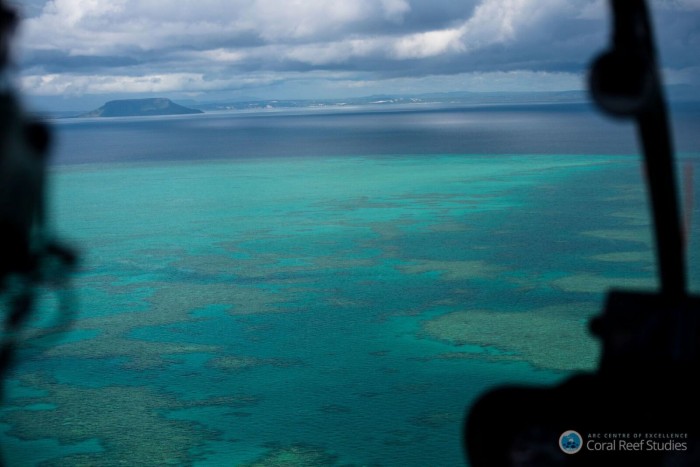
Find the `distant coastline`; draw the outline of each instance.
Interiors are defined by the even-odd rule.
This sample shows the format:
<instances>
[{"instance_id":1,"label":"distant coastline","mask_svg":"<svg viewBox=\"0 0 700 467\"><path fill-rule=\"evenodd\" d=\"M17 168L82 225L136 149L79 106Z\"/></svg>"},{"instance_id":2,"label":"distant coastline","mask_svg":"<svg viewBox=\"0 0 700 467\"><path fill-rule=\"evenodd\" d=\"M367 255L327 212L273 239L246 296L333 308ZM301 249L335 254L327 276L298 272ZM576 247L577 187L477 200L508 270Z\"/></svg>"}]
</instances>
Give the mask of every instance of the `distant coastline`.
<instances>
[{"instance_id":1,"label":"distant coastline","mask_svg":"<svg viewBox=\"0 0 700 467\"><path fill-rule=\"evenodd\" d=\"M252 96L229 101L208 101L180 100L176 103L166 98L129 99L109 101L99 108L91 111L69 110L42 112L40 116L51 118L138 117L197 114L213 112L262 112L320 110L337 110L348 109L374 111L399 111L432 107L495 110L533 109L586 108L590 105L590 99L586 91L569 91L511 92L451 92L408 95L377 95L353 98L317 99L268 99ZM666 86L667 100L672 110L697 112L700 107L694 88L680 85Z\"/></svg>"},{"instance_id":2,"label":"distant coastline","mask_svg":"<svg viewBox=\"0 0 700 467\"><path fill-rule=\"evenodd\" d=\"M148 98L144 99L129 99L109 101L97 109L76 116L82 118L99 118L122 117L147 116L182 115L204 113L202 110L189 108L175 103L169 99L165 98Z\"/></svg>"}]
</instances>

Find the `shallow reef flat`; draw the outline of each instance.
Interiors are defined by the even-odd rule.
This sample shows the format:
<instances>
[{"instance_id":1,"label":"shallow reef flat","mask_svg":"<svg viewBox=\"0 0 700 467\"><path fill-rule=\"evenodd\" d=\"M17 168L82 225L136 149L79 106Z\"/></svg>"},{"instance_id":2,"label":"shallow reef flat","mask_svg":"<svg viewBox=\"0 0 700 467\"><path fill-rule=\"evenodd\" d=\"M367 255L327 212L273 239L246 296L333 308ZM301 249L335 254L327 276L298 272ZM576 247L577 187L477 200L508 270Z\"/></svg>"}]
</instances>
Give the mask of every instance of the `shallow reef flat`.
<instances>
[{"instance_id":1,"label":"shallow reef flat","mask_svg":"<svg viewBox=\"0 0 700 467\"><path fill-rule=\"evenodd\" d=\"M140 370L164 366L167 360L166 356L195 353L212 353L221 351L221 345L194 344L186 342L148 341L130 336L134 331L141 328L164 326L197 321L207 319L190 316L193 311L212 305L224 305L230 314L266 313L285 310L278 304L287 303L289 297L282 297L280 293L266 292L255 286L238 286L227 284L180 284L176 283L142 284L155 292L146 299L148 306L145 310L129 311L91 318L78 319L73 326L74 330L97 331L81 339L60 343L48 349L43 353L42 358L74 357L78 358L95 359L126 357L125 367Z\"/></svg>"},{"instance_id":2,"label":"shallow reef flat","mask_svg":"<svg viewBox=\"0 0 700 467\"><path fill-rule=\"evenodd\" d=\"M338 465L337 462L338 457L321 448L312 445L301 443L291 444L293 445L278 446L269 448L268 452L252 462L243 464L240 467L282 467L305 466L324 467Z\"/></svg>"},{"instance_id":3,"label":"shallow reef flat","mask_svg":"<svg viewBox=\"0 0 700 467\"><path fill-rule=\"evenodd\" d=\"M641 243L647 245L651 245L651 232L648 226L641 228L630 228L612 229L587 231L581 234L612 242L626 242Z\"/></svg>"},{"instance_id":4,"label":"shallow reef flat","mask_svg":"<svg viewBox=\"0 0 700 467\"><path fill-rule=\"evenodd\" d=\"M453 352L444 354L439 358L486 358L494 361L503 360L524 360L539 368L554 370L574 370L593 369L597 363L599 348L587 332L587 319L596 311L596 303L580 303L566 306L554 306L523 312L515 312L484 310L454 311L423 322L421 335L446 341L454 345L456 350L467 344L482 346L487 352L474 354Z\"/></svg>"},{"instance_id":5,"label":"shallow reef flat","mask_svg":"<svg viewBox=\"0 0 700 467\"><path fill-rule=\"evenodd\" d=\"M233 396L194 401L185 401L149 387L108 386L97 388L88 388L58 383L49 377L37 374L27 374L20 378L21 384L46 393L42 396L17 399L0 415L0 420L13 426L8 434L23 440L55 438L63 445L70 445L97 438L101 451L60 456L45 462L45 465L77 466L82 465L187 465L194 460L192 453L202 446L207 439L216 438L218 434L195 422L170 419L163 412L182 408L208 406L244 407L257 404L257 398L250 396ZM48 408L38 410L31 408L42 403L50 404Z\"/></svg>"},{"instance_id":6,"label":"shallow reef flat","mask_svg":"<svg viewBox=\"0 0 700 467\"><path fill-rule=\"evenodd\" d=\"M610 262L634 262L643 263L652 266L654 259L651 251L643 250L645 251L631 251L607 253L591 256L591 259L599 261Z\"/></svg>"},{"instance_id":7,"label":"shallow reef flat","mask_svg":"<svg viewBox=\"0 0 700 467\"><path fill-rule=\"evenodd\" d=\"M557 279L552 282L553 287L558 288L565 292L595 294L612 286L619 288L641 289L652 290L657 289L657 283L654 277L649 277L636 278L630 277L609 277L586 273L580 273L571 275Z\"/></svg>"},{"instance_id":8,"label":"shallow reef flat","mask_svg":"<svg viewBox=\"0 0 700 467\"><path fill-rule=\"evenodd\" d=\"M496 278L504 269L483 260L445 261L423 260L418 261L414 261L399 267L401 271L407 274L417 274L430 272L435 273L445 280L452 281L465 281L470 279L481 278L481 279Z\"/></svg>"}]
</instances>

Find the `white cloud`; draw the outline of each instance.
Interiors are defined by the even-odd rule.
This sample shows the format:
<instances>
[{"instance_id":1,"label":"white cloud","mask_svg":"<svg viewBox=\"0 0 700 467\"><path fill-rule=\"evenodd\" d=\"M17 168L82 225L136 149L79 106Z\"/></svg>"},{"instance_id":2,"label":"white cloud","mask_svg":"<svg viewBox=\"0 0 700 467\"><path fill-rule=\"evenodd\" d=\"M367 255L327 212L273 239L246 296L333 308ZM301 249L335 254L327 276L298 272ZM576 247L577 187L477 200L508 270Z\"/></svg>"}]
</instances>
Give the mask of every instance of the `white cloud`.
<instances>
[{"instance_id":1,"label":"white cloud","mask_svg":"<svg viewBox=\"0 0 700 467\"><path fill-rule=\"evenodd\" d=\"M393 48L395 57L399 59L428 57L455 52L468 52L496 44L509 43L541 27L546 21L563 13L570 14L575 11L572 5L564 0L483 0L475 9L473 15L462 23L459 27L425 32L405 36L396 41Z\"/></svg>"},{"instance_id":2,"label":"white cloud","mask_svg":"<svg viewBox=\"0 0 700 467\"><path fill-rule=\"evenodd\" d=\"M238 63L246 59L249 55L244 51L235 49L223 48L217 48L215 49L200 51L189 51L179 54L180 57L198 59L210 62L223 63L227 64Z\"/></svg>"},{"instance_id":3,"label":"white cloud","mask_svg":"<svg viewBox=\"0 0 700 467\"><path fill-rule=\"evenodd\" d=\"M409 59L430 57L456 51L461 51L465 48L462 42L463 32L458 29L445 29L414 34L402 37L395 41L393 45L394 57L400 59Z\"/></svg>"},{"instance_id":4,"label":"white cloud","mask_svg":"<svg viewBox=\"0 0 700 467\"><path fill-rule=\"evenodd\" d=\"M151 74L140 76L110 75L82 75L58 74L32 75L23 77L21 81L21 87L35 95L70 95L79 96L85 94L120 93L130 94L220 90L231 89L237 89L253 85L259 86L271 84L277 79L272 76L262 76L250 75L244 78L236 77L225 79L216 78L212 79L206 78L204 74L198 73L174 73L170 74Z\"/></svg>"},{"instance_id":5,"label":"white cloud","mask_svg":"<svg viewBox=\"0 0 700 467\"><path fill-rule=\"evenodd\" d=\"M26 20L22 25L21 38L24 46L31 49L64 51L72 55L101 55L118 53L125 50L149 50L173 46L184 46L200 37L213 38L220 35L229 35L227 15L217 16L215 11L232 6L220 1L203 0L197 1L183 0L174 6L169 2L153 0L52 0L45 5L41 15Z\"/></svg>"},{"instance_id":6,"label":"white cloud","mask_svg":"<svg viewBox=\"0 0 700 467\"><path fill-rule=\"evenodd\" d=\"M372 51L383 50L391 59L423 58L442 54L476 49L493 44L511 41L522 32L538 26L545 19L560 13L568 3L564 0L483 0L475 9L472 16L456 26L399 34L382 33L381 24L400 24L412 10L409 0L285 0L179 0L175 2L164 0L50 0L45 6L41 15L27 20L23 28L24 47L41 50L61 50L73 55L99 55L195 46L201 48L210 43L220 49L222 42L235 43L245 37L257 37L263 44L288 46L314 44L324 51L327 44L346 42L349 46L337 48L345 53L348 48L357 56L366 56ZM339 58L314 60L318 63L341 62ZM305 50L290 53L292 58L305 55ZM368 24L375 24L375 30L366 30ZM358 48L361 43L369 47Z\"/></svg>"},{"instance_id":7,"label":"white cloud","mask_svg":"<svg viewBox=\"0 0 700 467\"><path fill-rule=\"evenodd\" d=\"M235 24L239 27L254 31L265 40L273 42L286 39L304 39L323 34L348 24L363 20L367 17L366 2L360 1L353 1L331 2L327 0L289 0L283 4L275 0L255 0L247 10L242 11Z\"/></svg>"},{"instance_id":8,"label":"white cloud","mask_svg":"<svg viewBox=\"0 0 700 467\"><path fill-rule=\"evenodd\" d=\"M96 55L130 48L140 50L192 45L192 39L204 38L214 42L246 36L257 37L266 43L319 41L343 33L351 34L369 21L399 23L410 10L407 0L355 0L351 1L317 0L180 0L176 2L164 0L49 0L39 16L27 20L23 26L23 39L27 47L66 50L75 55L83 54Z\"/></svg>"},{"instance_id":9,"label":"white cloud","mask_svg":"<svg viewBox=\"0 0 700 467\"><path fill-rule=\"evenodd\" d=\"M274 75L276 84L296 73L346 71L367 82L376 82L386 76L455 75L466 72L529 67L532 71L581 69L594 50L585 49L600 35L600 45L607 41L607 16L605 0L477 0L450 7L450 14L428 9L417 0L48 0L41 10L34 3L33 16L22 25L20 57L27 52L25 89L38 93L69 93L126 92L164 92L172 90L223 89L257 82L262 75ZM653 0L653 6L661 8L665 16L683 17L682 27L673 27L677 45L692 43L691 12L700 9L700 0ZM685 57L678 69L698 63L687 59L690 53L675 46L676 57ZM494 79L491 83L512 86L515 81ZM437 5L446 5L448 0L431 0ZM233 77L218 80L211 76ZM569 36L568 25L574 26Z\"/></svg>"},{"instance_id":10,"label":"white cloud","mask_svg":"<svg viewBox=\"0 0 700 467\"><path fill-rule=\"evenodd\" d=\"M575 11L573 3L562 0L484 0L476 9L472 17L463 24L461 30L467 49L472 50L492 44L506 43L519 39L524 35L541 28L545 22L559 16L569 16Z\"/></svg>"}]
</instances>

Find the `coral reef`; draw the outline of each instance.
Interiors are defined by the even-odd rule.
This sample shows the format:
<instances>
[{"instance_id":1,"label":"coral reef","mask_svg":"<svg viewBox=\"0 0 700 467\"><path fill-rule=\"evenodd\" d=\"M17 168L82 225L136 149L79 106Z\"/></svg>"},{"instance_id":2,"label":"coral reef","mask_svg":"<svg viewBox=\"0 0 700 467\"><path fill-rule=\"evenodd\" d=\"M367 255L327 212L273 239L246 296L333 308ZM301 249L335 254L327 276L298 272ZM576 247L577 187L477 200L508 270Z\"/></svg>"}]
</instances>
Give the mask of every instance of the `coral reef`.
<instances>
[{"instance_id":1,"label":"coral reef","mask_svg":"<svg viewBox=\"0 0 700 467\"><path fill-rule=\"evenodd\" d=\"M584 293L588 293L599 294L612 287L620 288L643 289L652 289L656 287L656 279L652 277L642 278L620 277L608 277L587 273L580 273L566 276L552 281L552 286L565 292Z\"/></svg>"},{"instance_id":2,"label":"coral reef","mask_svg":"<svg viewBox=\"0 0 700 467\"><path fill-rule=\"evenodd\" d=\"M214 368L230 372L236 372L260 366L272 366L282 368L304 365L301 361L293 359L271 358L244 357L238 356L222 356L210 359L207 363L207 367Z\"/></svg>"},{"instance_id":3,"label":"coral reef","mask_svg":"<svg viewBox=\"0 0 700 467\"><path fill-rule=\"evenodd\" d=\"M147 341L130 337L130 333L138 328L196 321L204 319L191 316L192 310L216 304L226 305L230 314L268 313L281 310L276 305L283 305L290 297L256 287L231 284L196 284L172 282L174 283L149 283L142 286L156 289L146 301L150 305L147 310L131 311L81 319L74 323L73 328L77 330L98 330L99 334L91 338L58 344L44 352L44 358L61 357L74 357L94 359L118 357L128 357L125 367L140 370L161 367L167 364L166 355L197 353L216 353L222 350L221 345L211 345L171 342Z\"/></svg>"},{"instance_id":4,"label":"coral reef","mask_svg":"<svg viewBox=\"0 0 700 467\"><path fill-rule=\"evenodd\" d=\"M465 280L479 278L493 278L504 269L493 265L483 260L449 261L422 260L420 261L412 261L408 264L398 267L402 272L410 274L417 274L431 272L435 272L439 274L442 279L454 281Z\"/></svg>"},{"instance_id":5,"label":"coral reef","mask_svg":"<svg viewBox=\"0 0 700 467\"><path fill-rule=\"evenodd\" d=\"M258 459L250 463L244 464L240 467L317 467L332 466L337 464L337 456L330 453L322 448L307 444L300 443L296 443L291 445L272 445L269 451Z\"/></svg>"},{"instance_id":6,"label":"coral reef","mask_svg":"<svg viewBox=\"0 0 700 467\"><path fill-rule=\"evenodd\" d=\"M439 428L448 425L456 425L462 421L464 417L463 411L436 411L434 412L429 412L420 414L410 418L409 422L414 425L430 429Z\"/></svg>"},{"instance_id":7,"label":"coral reef","mask_svg":"<svg viewBox=\"0 0 700 467\"><path fill-rule=\"evenodd\" d=\"M524 360L537 367L555 370L568 370L591 369L595 364L598 351L598 344L587 332L586 314L591 314L595 309L593 305L584 303L565 307L559 306L546 307L528 312L507 312L483 310L458 311L438 316L422 323L421 335L451 343L457 346L468 344L491 347L506 353L465 354L465 358L482 358L501 360ZM456 354L446 354L444 358L455 358Z\"/></svg>"},{"instance_id":8,"label":"coral reef","mask_svg":"<svg viewBox=\"0 0 700 467\"><path fill-rule=\"evenodd\" d=\"M64 444L73 444L97 438L104 450L100 452L75 454L50 461L51 466L105 465L181 465L191 463L193 452L208 440L217 438L218 434L197 423L168 418L165 413L177 409L212 406L243 407L258 404L258 399L252 396L242 396L220 397L196 401L184 401L149 387L111 386L96 388L87 388L63 384L39 374L28 374L20 378L21 384L47 392L45 396L12 399L8 408L0 414L0 420L12 427L6 434L26 440L53 438ZM40 403L51 403L55 408L40 410L27 408Z\"/></svg>"}]
</instances>

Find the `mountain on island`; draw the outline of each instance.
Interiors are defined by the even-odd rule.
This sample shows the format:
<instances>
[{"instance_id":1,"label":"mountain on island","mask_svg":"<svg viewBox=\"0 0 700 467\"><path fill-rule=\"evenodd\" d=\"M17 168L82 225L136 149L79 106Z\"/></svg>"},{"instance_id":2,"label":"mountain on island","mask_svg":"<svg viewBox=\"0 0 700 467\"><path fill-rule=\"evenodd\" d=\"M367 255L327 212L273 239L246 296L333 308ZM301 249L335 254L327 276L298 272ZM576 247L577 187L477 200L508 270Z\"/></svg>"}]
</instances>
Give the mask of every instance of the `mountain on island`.
<instances>
[{"instance_id":1,"label":"mountain on island","mask_svg":"<svg viewBox=\"0 0 700 467\"><path fill-rule=\"evenodd\" d=\"M200 110L194 109L179 105L166 98L148 98L144 99L130 99L109 101L99 108L79 116L82 117L120 117L143 116L182 115L204 113Z\"/></svg>"}]
</instances>

